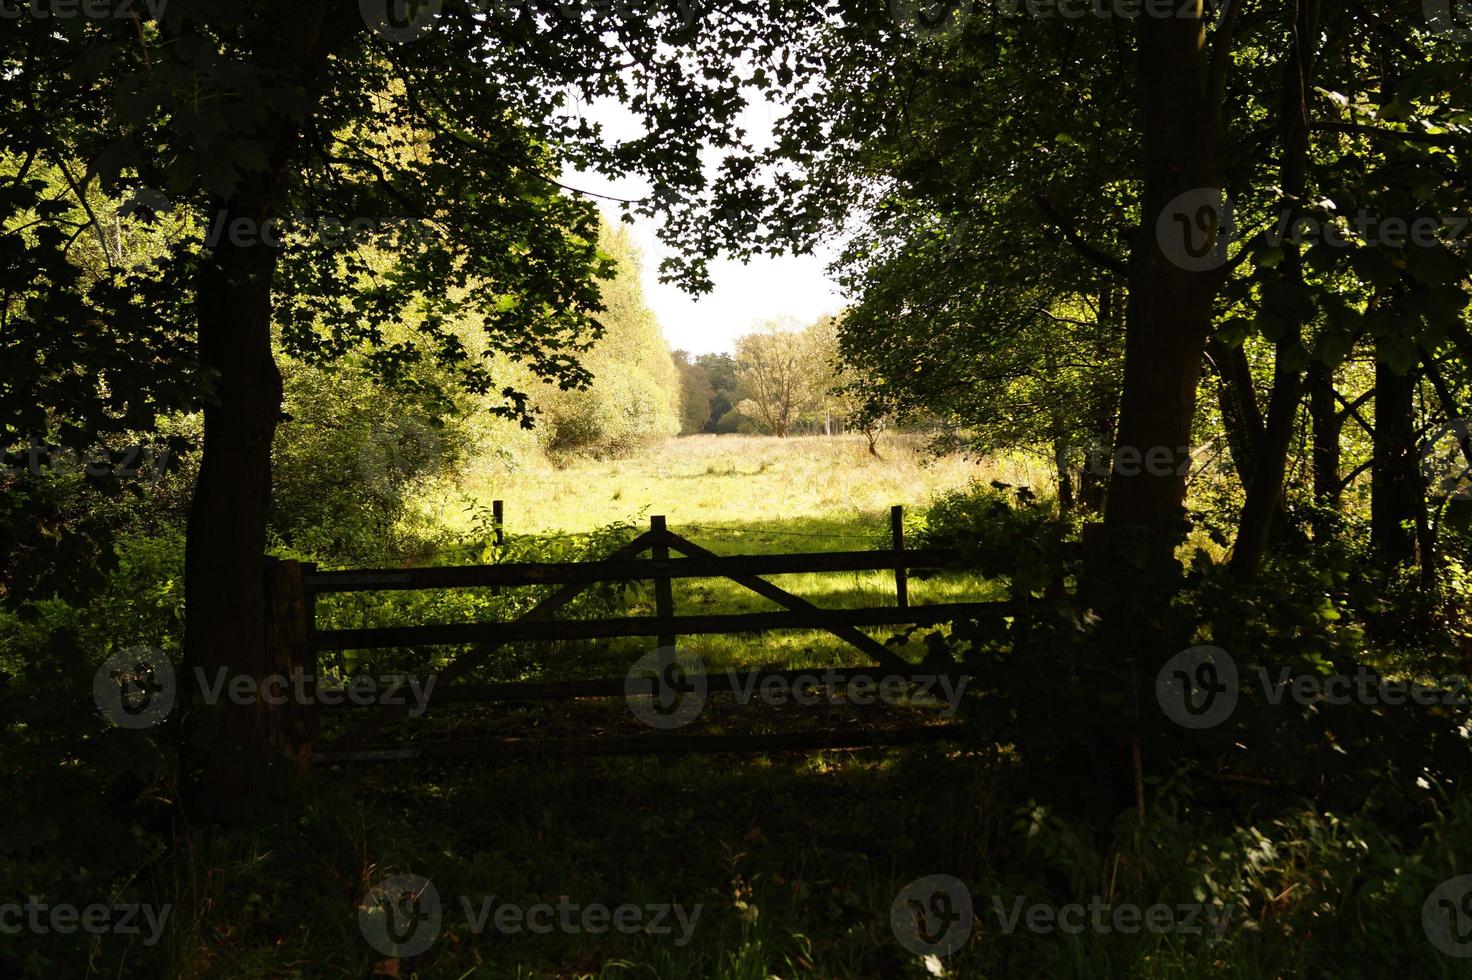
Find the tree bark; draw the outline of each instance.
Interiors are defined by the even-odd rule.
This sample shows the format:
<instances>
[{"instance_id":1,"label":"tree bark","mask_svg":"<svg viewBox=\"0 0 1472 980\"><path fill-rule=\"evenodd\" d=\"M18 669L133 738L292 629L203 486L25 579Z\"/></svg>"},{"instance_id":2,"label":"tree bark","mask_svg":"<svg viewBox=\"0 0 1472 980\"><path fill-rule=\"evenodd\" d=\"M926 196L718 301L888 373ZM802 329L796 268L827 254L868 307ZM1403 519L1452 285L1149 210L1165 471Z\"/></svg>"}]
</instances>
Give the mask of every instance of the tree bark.
<instances>
[{"instance_id":1,"label":"tree bark","mask_svg":"<svg viewBox=\"0 0 1472 980\"><path fill-rule=\"evenodd\" d=\"M271 447L281 412L282 380L272 353L272 285L280 254L258 234L236 240L227 234L219 236L198 274L196 297L200 364L213 385L205 405L203 452L187 525L185 575L184 691L186 704L194 700L196 669L213 679L222 668L228 677L262 678L268 670L265 577L266 532L271 482ZM193 820L228 823L242 817L241 805L258 794L271 763L270 728L256 704L235 705L226 697L217 711L190 710L185 726L181 759L183 804ZM309 113L319 94L317 83L333 49L364 26L356 4L333 0L302 5L263 26L252 61L277 73L281 83L306 93ZM234 197L217 201L216 218L226 224L245 218L257 231L278 213L300 137L302 121L270 112L253 136L264 149L266 168L246 176Z\"/></svg>"},{"instance_id":2,"label":"tree bark","mask_svg":"<svg viewBox=\"0 0 1472 980\"><path fill-rule=\"evenodd\" d=\"M266 525L270 493L270 451L281 408L282 380L271 353L271 284L276 264L276 251L265 246L241 248L222 242L200 271L198 287L199 350L202 366L215 377L213 400L205 407L203 453L186 530L184 677L193 684L197 668L212 678L223 668L228 678L247 676L259 679L265 670L266 630L264 592ZM227 697L205 732L207 748L197 749L194 737L185 739L185 807L194 817L213 822L230 820L243 798L254 792L265 753L265 733L254 707L232 704ZM238 204L232 215L247 210Z\"/></svg>"},{"instance_id":3,"label":"tree bark","mask_svg":"<svg viewBox=\"0 0 1472 980\"><path fill-rule=\"evenodd\" d=\"M1414 432L1414 408L1415 372L1397 373L1385 359L1378 343L1375 376L1375 421L1373 439L1371 523L1372 548L1379 564L1386 569L1409 564L1417 559L1417 528L1424 520L1425 496Z\"/></svg>"},{"instance_id":4,"label":"tree bark","mask_svg":"<svg viewBox=\"0 0 1472 980\"><path fill-rule=\"evenodd\" d=\"M1312 462L1314 497L1320 506L1336 509L1340 506L1342 488L1340 479L1342 418L1339 414L1336 403L1333 370L1320 360L1310 366L1308 380L1310 413L1312 425Z\"/></svg>"},{"instance_id":5,"label":"tree bark","mask_svg":"<svg viewBox=\"0 0 1472 980\"><path fill-rule=\"evenodd\" d=\"M1200 1L1181 5L1187 16L1138 18L1139 64L1137 85L1144 154L1142 221L1131 250L1123 386L1116 443L1119 453L1168 452L1175 463L1189 448L1204 348L1212 320L1212 305L1223 278L1219 270L1192 271L1165 253L1158 226L1175 201L1188 193L1221 188L1221 106L1230 20L1217 33L1219 58L1210 57ZM1110 476L1103 529L1110 566L1130 538L1140 540L1155 557L1169 559L1183 531L1187 474L1183 466L1129 468L1116 464ZM1089 577L1106 572L1095 568Z\"/></svg>"},{"instance_id":6,"label":"tree bark","mask_svg":"<svg viewBox=\"0 0 1472 980\"><path fill-rule=\"evenodd\" d=\"M1229 451L1244 490L1251 486L1255 462L1264 438L1264 424L1253 385L1250 366L1242 346L1230 347L1218 338L1212 338L1207 345L1218 379L1218 400Z\"/></svg>"},{"instance_id":7,"label":"tree bark","mask_svg":"<svg viewBox=\"0 0 1472 980\"><path fill-rule=\"evenodd\" d=\"M1259 570L1284 492L1288 455L1304 390L1302 323L1294 320L1276 344L1273 382L1261 450L1256 461L1231 559L1231 572L1240 579L1250 579ZM1281 103L1283 156L1281 168L1283 196L1291 218L1296 222L1306 191L1310 123L1308 94L1311 89L1318 36L1319 0L1300 0L1295 4L1292 26L1293 45L1285 73ZM1297 242L1283 241L1282 275L1298 290L1304 290L1301 251Z\"/></svg>"}]
</instances>

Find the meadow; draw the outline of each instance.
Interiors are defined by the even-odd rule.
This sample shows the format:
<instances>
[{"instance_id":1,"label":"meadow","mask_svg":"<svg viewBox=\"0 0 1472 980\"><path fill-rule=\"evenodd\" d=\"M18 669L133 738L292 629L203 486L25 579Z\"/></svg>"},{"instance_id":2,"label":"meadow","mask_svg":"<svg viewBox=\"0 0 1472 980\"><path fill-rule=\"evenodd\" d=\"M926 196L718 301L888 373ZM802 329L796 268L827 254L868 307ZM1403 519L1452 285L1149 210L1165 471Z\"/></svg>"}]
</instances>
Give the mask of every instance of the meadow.
<instances>
[{"instance_id":1,"label":"meadow","mask_svg":"<svg viewBox=\"0 0 1472 980\"><path fill-rule=\"evenodd\" d=\"M651 515L665 515L671 530L719 554L763 554L885 549L891 546L891 506L904 505L908 529L918 531L926 508L939 494L993 481L1041 487L1048 477L1039 463L1021 456L981 462L958 454L934 456L924 435L895 432L880 438L878 457L870 454L863 436L805 436L693 435L666 440L630 457L600 460L577 456L557 465L538 455L520 460L513 469L496 460L469 464L453 487L442 487L423 501L433 521L452 528L497 498L505 501L507 534L542 538L588 532L622 521L644 529ZM683 637L680 646L715 666L798 667L863 663L858 652L823 632L796 631L752 636ZM875 571L769 576L770 581L825 608L893 605L896 586L891 572ZM678 614L761 612L781 608L727 579L688 579L673 583ZM989 585L968 574L944 572L912 580L910 594L912 603L964 601L988 596ZM609 667L634 660L649 642L631 639L605 646ZM652 588L632 588L626 597L629 615L652 615ZM869 632L883 642L894 631L877 629Z\"/></svg>"}]
</instances>

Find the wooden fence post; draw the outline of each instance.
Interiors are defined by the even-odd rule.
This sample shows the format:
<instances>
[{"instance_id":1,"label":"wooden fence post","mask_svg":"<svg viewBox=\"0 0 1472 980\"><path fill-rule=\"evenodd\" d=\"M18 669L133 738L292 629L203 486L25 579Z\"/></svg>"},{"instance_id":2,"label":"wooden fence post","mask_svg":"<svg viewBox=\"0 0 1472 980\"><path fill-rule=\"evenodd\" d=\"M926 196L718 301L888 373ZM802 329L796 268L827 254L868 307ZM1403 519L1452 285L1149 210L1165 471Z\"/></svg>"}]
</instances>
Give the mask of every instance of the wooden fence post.
<instances>
[{"instance_id":1,"label":"wooden fence post","mask_svg":"<svg viewBox=\"0 0 1472 980\"><path fill-rule=\"evenodd\" d=\"M663 620L673 617L674 609L671 579L667 577L654 579L656 616ZM663 515L651 516L651 533L656 539L651 549L651 557L655 560L668 560L670 556L668 544L666 519ZM673 648L677 645L678 637L672 634L660 634L657 639L658 647L671 650L669 659L673 659Z\"/></svg>"},{"instance_id":2,"label":"wooden fence post","mask_svg":"<svg viewBox=\"0 0 1472 980\"><path fill-rule=\"evenodd\" d=\"M297 692L315 693L316 673L315 655L309 640L315 616L315 595L310 600L304 587L303 566L295 560L270 560L266 564L267 638L265 677L287 679L283 691L275 681L262 693L285 694L284 704L269 704L263 696L257 703L268 745L274 754L284 756L302 770L309 768L319 720L313 703L303 703Z\"/></svg>"},{"instance_id":3,"label":"wooden fence post","mask_svg":"<svg viewBox=\"0 0 1472 980\"><path fill-rule=\"evenodd\" d=\"M908 573L903 554L905 550L903 518L903 505L894 505L891 510L892 547L896 555L895 577L898 608L909 608L908 590Z\"/></svg>"},{"instance_id":4,"label":"wooden fence post","mask_svg":"<svg viewBox=\"0 0 1472 980\"><path fill-rule=\"evenodd\" d=\"M504 501L498 499L493 501L492 509L493 513L493 519L494 537L495 543L498 547L504 545L505 541L504 528Z\"/></svg>"}]
</instances>

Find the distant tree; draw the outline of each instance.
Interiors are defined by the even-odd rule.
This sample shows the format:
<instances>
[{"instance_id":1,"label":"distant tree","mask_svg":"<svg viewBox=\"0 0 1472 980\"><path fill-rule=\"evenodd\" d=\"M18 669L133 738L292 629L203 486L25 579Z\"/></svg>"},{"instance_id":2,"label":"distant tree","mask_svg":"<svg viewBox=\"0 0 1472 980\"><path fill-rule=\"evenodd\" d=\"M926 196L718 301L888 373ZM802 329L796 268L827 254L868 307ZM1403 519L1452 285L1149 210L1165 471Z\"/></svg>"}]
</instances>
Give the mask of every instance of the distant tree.
<instances>
[{"instance_id":1,"label":"distant tree","mask_svg":"<svg viewBox=\"0 0 1472 980\"><path fill-rule=\"evenodd\" d=\"M779 321L770 321L759 330L737 339L735 360L738 391L742 397L736 406L739 411L759 425L765 433L786 437L803 412L813 405L822 380L821 362L817 357L809 335Z\"/></svg>"},{"instance_id":2,"label":"distant tree","mask_svg":"<svg viewBox=\"0 0 1472 980\"><path fill-rule=\"evenodd\" d=\"M587 387L570 389L545 383L533 400L544 420L543 441L548 449L557 453L573 452L615 456L627 454L647 442L673 435L680 430L681 376L654 315L646 303L642 287L641 256L623 228L602 226L598 249L617 264L615 277L600 284L599 292L604 311L598 318L603 332L581 363L593 379Z\"/></svg>"},{"instance_id":3,"label":"distant tree","mask_svg":"<svg viewBox=\"0 0 1472 980\"><path fill-rule=\"evenodd\" d=\"M712 408L717 394L706 369L692 359L690 354L683 350L675 350L672 356L680 381L680 434L692 434L707 431L712 419Z\"/></svg>"},{"instance_id":4,"label":"distant tree","mask_svg":"<svg viewBox=\"0 0 1472 980\"><path fill-rule=\"evenodd\" d=\"M709 415L704 427L707 432L727 431L720 428L720 421L733 410L737 397L736 367L733 357L725 353L701 354L694 362L705 371L714 391Z\"/></svg>"}]
</instances>

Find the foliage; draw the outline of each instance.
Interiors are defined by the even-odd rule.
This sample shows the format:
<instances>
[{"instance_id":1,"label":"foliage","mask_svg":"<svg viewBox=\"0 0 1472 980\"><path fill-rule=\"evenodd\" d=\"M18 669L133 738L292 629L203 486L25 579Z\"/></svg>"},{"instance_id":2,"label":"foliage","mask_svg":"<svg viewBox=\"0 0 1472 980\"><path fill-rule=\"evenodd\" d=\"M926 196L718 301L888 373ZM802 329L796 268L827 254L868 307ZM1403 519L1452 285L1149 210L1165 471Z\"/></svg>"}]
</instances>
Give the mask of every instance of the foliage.
<instances>
[{"instance_id":1,"label":"foliage","mask_svg":"<svg viewBox=\"0 0 1472 980\"><path fill-rule=\"evenodd\" d=\"M599 455L624 456L655 440L678 432L682 407L681 376L658 325L643 298L641 260L625 230L604 228L599 246L616 262L617 274L599 289L604 311L600 316L601 335L582 361L592 378L590 386L569 390L544 386L533 400L545 426L544 443L554 456L577 452Z\"/></svg>"}]
</instances>

